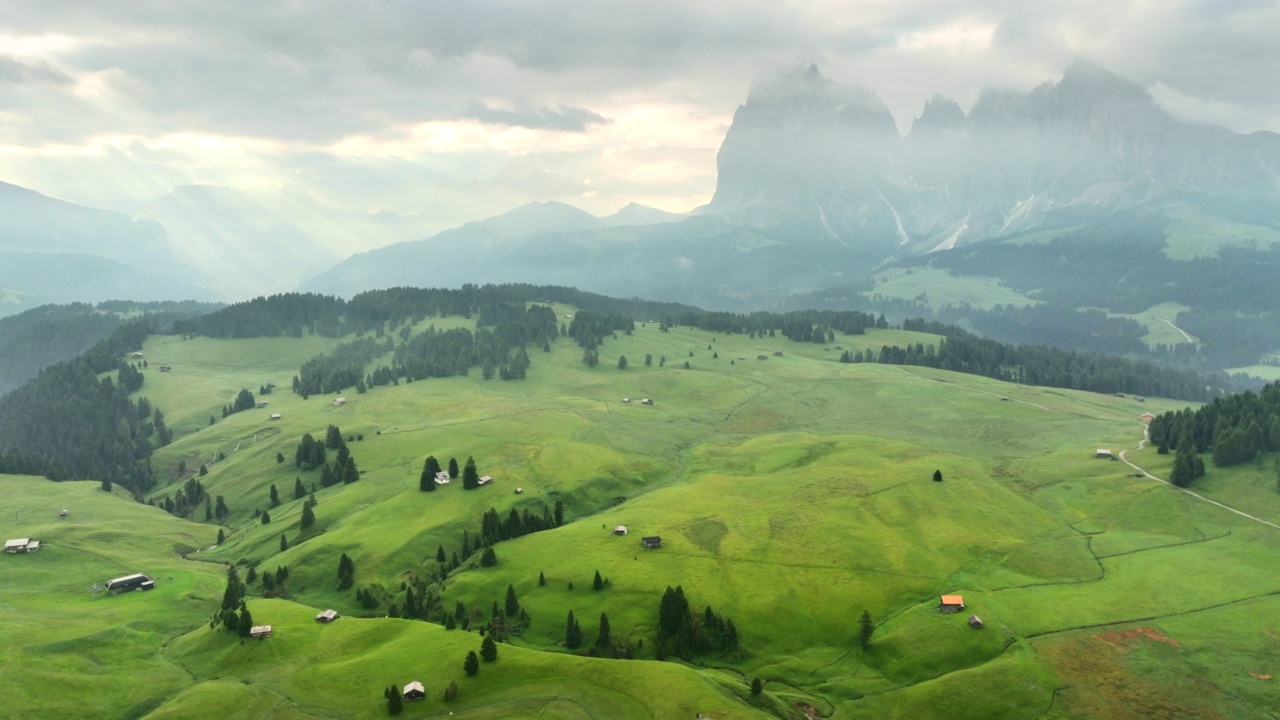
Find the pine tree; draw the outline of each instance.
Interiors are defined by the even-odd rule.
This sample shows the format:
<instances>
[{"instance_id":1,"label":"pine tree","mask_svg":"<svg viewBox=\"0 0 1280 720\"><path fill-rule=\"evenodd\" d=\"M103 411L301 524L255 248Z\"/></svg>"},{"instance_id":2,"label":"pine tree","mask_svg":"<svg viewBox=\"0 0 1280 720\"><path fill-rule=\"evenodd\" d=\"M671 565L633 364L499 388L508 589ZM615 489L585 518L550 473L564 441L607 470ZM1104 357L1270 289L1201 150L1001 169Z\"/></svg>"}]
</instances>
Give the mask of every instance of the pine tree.
<instances>
[{"instance_id":1,"label":"pine tree","mask_svg":"<svg viewBox=\"0 0 1280 720\"><path fill-rule=\"evenodd\" d=\"M604 583L603 579L598 570L596 570L593 581L593 590L600 591L604 589Z\"/></svg>"},{"instance_id":2,"label":"pine tree","mask_svg":"<svg viewBox=\"0 0 1280 720\"><path fill-rule=\"evenodd\" d=\"M426 461L420 477L419 490L423 492L430 492L436 489L435 477L438 472L439 464L435 460L434 456L429 456ZM433 465L435 469L433 472Z\"/></svg>"},{"instance_id":3,"label":"pine tree","mask_svg":"<svg viewBox=\"0 0 1280 720\"><path fill-rule=\"evenodd\" d=\"M569 649L575 649L581 645L581 628L575 618L572 610L570 610L567 616L565 636L565 647Z\"/></svg>"},{"instance_id":4,"label":"pine tree","mask_svg":"<svg viewBox=\"0 0 1280 720\"><path fill-rule=\"evenodd\" d=\"M440 545L437 552L436 557L437 562L443 564L447 562L447 556L445 551L442 545Z\"/></svg>"},{"instance_id":5,"label":"pine tree","mask_svg":"<svg viewBox=\"0 0 1280 720\"><path fill-rule=\"evenodd\" d=\"M762 680L758 677L754 677L750 686L750 692L752 696L759 696L763 689L763 685Z\"/></svg>"},{"instance_id":6,"label":"pine tree","mask_svg":"<svg viewBox=\"0 0 1280 720\"><path fill-rule=\"evenodd\" d=\"M448 473L451 479L457 478L459 475L459 467L456 458L450 458L448 465Z\"/></svg>"},{"instance_id":7,"label":"pine tree","mask_svg":"<svg viewBox=\"0 0 1280 720\"><path fill-rule=\"evenodd\" d=\"M458 696L458 689L455 681L451 680L448 686L445 688L444 699L447 702L453 701Z\"/></svg>"},{"instance_id":8,"label":"pine tree","mask_svg":"<svg viewBox=\"0 0 1280 720\"><path fill-rule=\"evenodd\" d=\"M253 620L250 612L243 600L240 605L240 610L236 629L237 633L240 637L250 637L253 624Z\"/></svg>"},{"instance_id":9,"label":"pine tree","mask_svg":"<svg viewBox=\"0 0 1280 720\"><path fill-rule=\"evenodd\" d=\"M539 586L546 586L546 580L543 572L540 572L538 582ZM1280 475L1278 475L1278 483L1280 483ZM1280 473L1280 470L1277 471Z\"/></svg>"},{"instance_id":10,"label":"pine tree","mask_svg":"<svg viewBox=\"0 0 1280 720\"><path fill-rule=\"evenodd\" d=\"M596 641L595 646L601 649L606 649L612 647L611 633L609 621L606 613L602 612L600 618L599 634Z\"/></svg>"},{"instance_id":11,"label":"pine tree","mask_svg":"<svg viewBox=\"0 0 1280 720\"><path fill-rule=\"evenodd\" d=\"M294 499L303 499L306 495L306 491L299 476L295 478L294 495Z\"/></svg>"},{"instance_id":12,"label":"pine tree","mask_svg":"<svg viewBox=\"0 0 1280 720\"><path fill-rule=\"evenodd\" d=\"M619 370L624 370L627 368L628 364L627 358L623 355L620 355L618 359L617 366Z\"/></svg>"},{"instance_id":13,"label":"pine tree","mask_svg":"<svg viewBox=\"0 0 1280 720\"><path fill-rule=\"evenodd\" d=\"M270 523L271 521L270 515L267 511L263 511L261 515L261 523L265 525Z\"/></svg>"},{"instance_id":14,"label":"pine tree","mask_svg":"<svg viewBox=\"0 0 1280 720\"><path fill-rule=\"evenodd\" d=\"M403 698L397 686L393 685L388 688L386 695L386 701L388 714L393 716L401 714L404 709Z\"/></svg>"},{"instance_id":15,"label":"pine tree","mask_svg":"<svg viewBox=\"0 0 1280 720\"><path fill-rule=\"evenodd\" d=\"M463 489L474 489L479 487L479 477L474 458L469 456L466 461L462 474L463 480Z\"/></svg>"},{"instance_id":16,"label":"pine tree","mask_svg":"<svg viewBox=\"0 0 1280 720\"><path fill-rule=\"evenodd\" d=\"M938 482L943 482L943 475L940 468L933 473L933 481Z\"/></svg>"},{"instance_id":17,"label":"pine tree","mask_svg":"<svg viewBox=\"0 0 1280 720\"><path fill-rule=\"evenodd\" d=\"M224 543L226 539L225 533L223 529L219 527L218 531L216 543L218 546Z\"/></svg>"},{"instance_id":18,"label":"pine tree","mask_svg":"<svg viewBox=\"0 0 1280 720\"><path fill-rule=\"evenodd\" d=\"M311 527L315 521L315 515L310 503L304 503L301 515L300 526L301 529L305 530Z\"/></svg>"},{"instance_id":19,"label":"pine tree","mask_svg":"<svg viewBox=\"0 0 1280 720\"><path fill-rule=\"evenodd\" d=\"M496 645L492 633L485 635L481 648L481 656L485 662L492 662L497 659L498 653Z\"/></svg>"},{"instance_id":20,"label":"pine tree","mask_svg":"<svg viewBox=\"0 0 1280 720\"><path fill-rule=\"evenodd\" d=\"M497 563L497 559L496 554L491 546L485 548L481 558L480 565L483 567L494 567Z\"/></svg>"},{"instance_id":21,"label":"pine tree","mask_svg":"<svg viewBox=\"0 0 1280 720\"><path fill-rule=\"evenodd\" d=\"M337 590L345 590L352 586L354 579L354 574L355 570L354 563L345 552L341 554L337 573L339 581Z\"/></svg>"},{"instance_id":22,"label":"pine tree","mask_svg":"<svg viewBox=\"0 0 1280 720\"><path fill-rule=\"evenodd\" d=\"M278 491L275 485L271 484L269 492L269 497L270 507L274 508L280 506L280 499Z\"/></svg>"},{"instance_id":23,"label":"pine tree","mask_svg":"<svg viewBox=\"0 0 1280 720\"><path fill-rule=\"evenodd\" d=\"M868 610L864 610L860 619L859 646L865 650L869 646L875 627Z\"/></svg>"},{"instance_id":24,"label":"pine tree","mask_svg":"<svg viewBox=\"0 0 1280 720\"><path fill-rule=\"evenodd\" d=\"M511 616L515 615L519 612L520 607L513 585L509 585L507 591L505 603L505 609L506 615Z\"/></svg>"},{"instance_id":25,"label":"pine tree","mask_svg":"<svg viewBox=\"0 0 1280 720\"><path fill-rule=\"evenodd\" d=\"M283 552L287 550L289 546L285 533L282 532L280 536L280 552Z\"/></svg>"},{"instance_id":26,"label":"pine tree","mask_svg":"<svg viewBox=\"0 0 1280 720\"><path fill-rule=\"evenodd\" d=\"M474 676L479 673L480 666L479 659L474 651L469 651L465 659L463 668L465 673L469 676Z\"/></svg>"}]
</instances>

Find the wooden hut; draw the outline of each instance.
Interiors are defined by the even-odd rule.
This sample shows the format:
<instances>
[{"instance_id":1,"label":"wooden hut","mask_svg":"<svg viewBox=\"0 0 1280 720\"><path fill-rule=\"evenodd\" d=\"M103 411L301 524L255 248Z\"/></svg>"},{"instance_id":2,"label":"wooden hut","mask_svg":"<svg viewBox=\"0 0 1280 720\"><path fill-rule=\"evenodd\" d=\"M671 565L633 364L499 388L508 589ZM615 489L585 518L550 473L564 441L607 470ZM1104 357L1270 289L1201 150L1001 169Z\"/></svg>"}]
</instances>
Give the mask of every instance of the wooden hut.
<instances>
[{"instance_id":1,"label":"wooden hut","mask_svg":"<svg viewBox=\"0 0 1280 720\"><path fill-rule=\"evenodd\" d=\"M662 543L660 536L647 536L642 538L642 546L646 549L653 549L660 548Z\"/></svg>"},{"instance_id":2,"label":"wooden hut","mask_svg":"<svg viewBox=\"0 0 1280 720\"><path fill-rule=\"evenodd\" d=\"M982 619L975 614L971 614L968 619L968 623L971 628L978 629L983 629L984 625Z\"/></svg>"},{"instance_id":3,"label":"wooden hut","mask_svg":"<svg viewBox=\"0 0 1280 720\"><path fill-rule=\"evenodd\" d=\"M253 626L250 631L251 638L264 639L272 637L272 625L263 625L261 626Z\"/></svg>"},{"instance_id":4,"label":"wooden hut","mask_svg":"<svg viewBox=\"0 0 1280 720\"><path fill-rule=\"evenodd\" d=\"M958 612L965 607L963 599L961 595L940 595L939 609L944 613L953 613Z\"/></svg>"},{"instance_id":5,"label":"wooden hut","mask_svg":"<svg viewBox=\"0 0 1280 720\"><path fill-rule=\"evenodd\" d=\"M316 615L315 621L323 623L330 623L339 618L339 614L334 609L328 609Z\"/></svg>"},{"instance_id":6,"label":"wooden hut","mask_svg":"<svg viewBox=\"0 0 1280 720\"><path fill-rule=\"evenodd\" d=\"M420 700L425 698L425 689L422 683L418 681L414 681L405 685L402 695L404 700Z\"/></svg>"}]
</instances>

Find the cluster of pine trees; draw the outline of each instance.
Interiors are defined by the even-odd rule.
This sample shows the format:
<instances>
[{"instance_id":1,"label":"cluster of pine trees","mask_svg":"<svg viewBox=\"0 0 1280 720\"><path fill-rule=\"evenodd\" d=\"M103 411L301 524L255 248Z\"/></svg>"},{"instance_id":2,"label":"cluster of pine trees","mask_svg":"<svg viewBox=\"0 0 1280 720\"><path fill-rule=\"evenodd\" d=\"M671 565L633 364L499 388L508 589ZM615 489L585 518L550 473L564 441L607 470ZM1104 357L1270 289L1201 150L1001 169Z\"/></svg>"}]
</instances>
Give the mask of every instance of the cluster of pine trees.
<instances>
[{"instance_id":1,"label":"cluster of pine trees","mask_svg":"<svg viewBox=\"0 0 1280 720\"><path fill-rule=\"evenodd\" d=\"M211 628L223 627L226 631L237 634L241 637L248 637L253 626L253 620L250 612L245 602L246 592L245 583L240 579L238 569L233 565L227 565L227 582L219 610L211 620L210 624Z\"/></svg>"},{"instance_id":2,"label":"cluster of pine trees","mask_svg":"<svg viewBox=\"0 0 1280 720\"><path fill-rule=\"evenodd\" d=\"M360 474L355 461L338 427L330 424L327 429L325 442L318 442L309 432L303 435L295 451L295 466L304 471L310 471L320 467L320 487L328 487L339 483L348 484L358 481ZM326 462L327 450L336 450L336 456L333 463ZM299 478L295 486L295 494L302 484Z\"/></svg>"},{"instance_id":3,"label":"cluster of pine trees","mask_svg":"<svg viewBox=\"0 0 1280 720\"><path fill-rule=\"evenodd\" d=\"M128 397L143 386L144 374L136 367L120 359L140 347L147 336L158 329L146 320L123 325L80 357L52 365L25 384L0 398L0 456L17 469L42 469L50 479L94 479L123 486L138 495L154 485L149 458L155 446L172 438L167 432L157 438L157 426ZM115 379L108 375L99 380L100 374L116 372Z\"/></svg>"},{"instance_id":4,"label":"cluster of pine trees","mask_svg":"<svg viewBox=\"0 0 1280 720\"><path fill-rule=\"evenodd\" d=\"M661 600L658 617L656 654L659 660L673 655L687 659L699 654L735 652L740 648L738 633L732 620L716 614L710 606L706 607L703 613L695 615L691 610L682 586L666 589Z\"/></svg>"},{"instance_id":5,"label":"cluster of pine trees","mask_svg":"<svg viewBox=\"0 0 1280 720\"><path fill-rule=\"evenodd\" d=\"M224 405L222 409L222 417L225 418L232 414L252 409L256 406L256 401L252 392L247 389L241 389L234 400L230 405Z\"/></svg>"},{"instance_id":6,"label":"cluster of pine trees","mask_svg":"<svg viewBox=\"0 0 1280 720\"><path fill-rule=\"evenodd\" d=\"M1167 368L1148 361L1134 361L1119 357L1067 351L1044 346L1011 346L955 330L949 336L941 339L938 345L883 346L879 352L845 352L841 361L925 366L1031 385L1076 389L1110 394L1118 392L1166 397L1197 401L1207 401L1227 395L1237 384L1223 373L1210 378L1191 370Z\"/></svg>"},{"instance_id":7,"label":"cluster of pine trees","mask_svg":"<svg viewBox=\"0 0 1280 720\"><path fill-rule=\"evenodd\" d=\"M1149 427L1151 442L1157 445L1160 452L1178 451L1172 481L1184 485L1203 474L1203 461L1198 458L1200 454L1211 453L1213 464L1222 467L1253 461L1260 453L1280 451L1280 383L1266 385L1259 393L1246 392L1215 400L1195 410L1170 411L1153 419ZM1196 472L1198 459L1200 470Z\"/></svg>"},{"instance_id":8,"label":"cluster of pine trees","mask_svg":"<svg viewBox=\"0 0 1280 720\"><path fill-rule=\"evenodd\" d=\"M494 508L490 508L482 515L479 534L479 543L483 546L493 545L499 542L558 527L564 522L564 508L562 500L557 500L553 511L544 505L541 514L536 514L526 507L522 512L512 507L504 520ZM468 541L464 535L464 549Z\"/></svg>"},{"instance_id":9,"label":"cluster of pine trees","mask_svg":"<svg viewBox=\"0 0 1280 720\"><path fill-rule=\"evenodd\" d=\"M395 346L393 339L388 337L381 341L371 337L364 337L339 344L331 353L317 355L304 363L292 381L292 391L306 398L314 394L337 393L353 386L362 393L364 384L364 367L376 357L392 351Z\"/></svg>"}]
</instances>

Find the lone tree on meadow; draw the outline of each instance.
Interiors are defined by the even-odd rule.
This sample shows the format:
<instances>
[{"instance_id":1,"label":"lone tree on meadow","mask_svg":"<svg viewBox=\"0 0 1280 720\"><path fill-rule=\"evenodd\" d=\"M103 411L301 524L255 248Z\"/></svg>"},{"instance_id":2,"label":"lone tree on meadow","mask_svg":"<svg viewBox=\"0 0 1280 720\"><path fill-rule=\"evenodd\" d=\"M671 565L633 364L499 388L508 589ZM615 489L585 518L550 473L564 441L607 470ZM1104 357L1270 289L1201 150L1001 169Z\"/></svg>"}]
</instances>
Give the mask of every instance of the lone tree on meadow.
<instances>
[{"instance_id":1,"label":"lone tree on meadow","mask_svg":"<svg viewBox=\"0 0 1280 720\"><path fill-rule=\"evenodd\" d=\"M354 574L355 570L354 563L344 551L341 556L339 561L337 574L339 582L338 585L338 590L344 590L350 588L354 582Z\"/></svg>"},{"instance_id":2,"label":"lone tree on meadow","mask_svg":"<svg viewBox=\"0 0 1280 720\"><path fill-rule=\"evenodd\" d=\"M301 499L306 496L306 491L299 476L295 478L294 493L294 499Z\"/></svg>"},{"instance_id":3,"label":"lone tree on meadow","mask_svg":"<svg viewBox=\"0 0 1280 720\"><path fill-rule=\"evenodd\" d=\"M451 457L448 464L448 473L451 479L459 477L459 467L456 458Z\"/></svg>"},{"instance_id":4,"label":"lone tree on meadow","mask_svg":"<svg viewBox=\"0 0 1280 720\"><path fill-rule=\"evenodd\" d=\"M628 362L624 354L619 356L619 357L617 366L619 370L624 370L627 368Z\"/></svg>"},{"instance_id":5,"label":"lone tree on meadow","mask_svg":"<svg viewBox=\"0 0 1280 720\"><path fill-rule=\"evenodd\" d=\"M943 475L940 469L934 471L932 478L934 482L943 482Z\"/></svg>"},{"instance_id":6,"label":"lone tree on meadow","mask_svg":"<svg viewBox=\"0 0 1280 720\"><path fill-rule=\"evenodd\" d=\"M875 627L868 610L864 610L860 619L859 644L862 649L868 648L872 638Z\"/></svg>"},{"instance_id":7,"label":"lone tree on meadow","mask_svg":"<svg viewBox=\"0 0 1280 720\"><path fill-rule=\"evenodd\" d=\"M505 604L505 611L507 616L514 616L519 612L520 606L513 585L509 584L506 595Z\"/></svg>"},{"instance_id":8,"label":"lone tree on meadow","mask_svg":"<svg viewBox=\"0 0 1280 720\"><path fill-rule=\"evenodd\" d=\"M600 649L606 649L612 647L611 633L610 624L606 613L602 612L600 618L599 633L594 646Z\"/></svg>"},{"instance_id":9,"label":"lone tree on meadow","mask_svg":"<svg viewBox=\"0 0 1280 720\"><path fill-rule=\"evenodd\" d=\"M275 485L271 484L269 491L269 497L270 507L274 508L280 505L280 498L279 493Z\"/></svg>"},{"instance_id":10,"label":"lone tree on meadow","mask_svg":"<svg viewBox=\"0 0 1280 720\"><path fill-rule=\"evenodd\" d=\"M497 563L497 559L496 554L492 547L488 545L482 554L480 563L482 567L494 567Z\"/></svg>"},{"instance_id":11,"label":"lone tree on meadow","mask_svg":"<svg viewBox=\"0 0 1280 720\"><path fill-rule=\"evenodd\" d=\"M496 645L491 632L485 636L481 648L481 656L485 662L492 662L497 659L498 653Z\"/></svg>"},{"instance_id":12,"label":"lone tree on meadow","mask_svg":"<svg viewBox=\"0 0 1280 720\"><path fill-rule=\"evenodd\" d=\"M479 673L480 666L479 659L474 651L469 651L464 661L464 671L469 676L474 676Z\"/></svg>"},{"instance_id":13,"label":"lone tree on meadow","mask_svg":"<svg viewBox=\"0 0 1280 720\"><path fill-rule=\"evenodd\" d=\"M301 516L300 527L303 531L309 528L315 523L315 515L310 502L304 502Z\"/></svg>"},{"instance_id":14,"label":"lone tree on meadow","mask_svg":"<svg viewBox=\"0 0 1280 720\"><path fill-rule=\"evenodd\" d=\"M604 581L598 570L596 570L593 581L593 590L600 591L604 589Z\"/></svg>"}]
</instances>

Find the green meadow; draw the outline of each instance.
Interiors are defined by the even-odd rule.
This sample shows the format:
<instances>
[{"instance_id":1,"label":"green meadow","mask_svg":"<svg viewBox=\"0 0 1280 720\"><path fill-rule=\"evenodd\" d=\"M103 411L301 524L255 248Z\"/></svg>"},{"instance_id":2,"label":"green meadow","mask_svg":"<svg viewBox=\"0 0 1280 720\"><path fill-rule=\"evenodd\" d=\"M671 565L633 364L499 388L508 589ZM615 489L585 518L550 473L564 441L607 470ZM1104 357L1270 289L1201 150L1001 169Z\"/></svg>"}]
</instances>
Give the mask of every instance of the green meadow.
<instances>
[{"instance_id":1,"label":"green meadow","mask_svg":"<svg viewBox=\"0 0 1280 720\"><path fill-rule=\"evenodd\" d=\"M1132 449L1143 436L1138 414L1180 408L1185 404L1016 385L926 368L836 362L841 352L938 338L888 329L819 345L647 325L605 341L595 369L582 364L582 350L563 337L546 353L533 349L528 379L508 382L471 375L387 386L304 400L287 389L300 363L337 342L318 338L223 340L152 337L143 349L151 364L173 364L173 373L148 372L142 393L164 412L178 437L152 459L162 483L148 497L158 500L206 462L203 485L231 509L219 547L214 524L182 520L83 484L4 478L23 487L18 517L0 508L5 533L52 540L36 555L0 557L0 603L22 621L0 625L6 651L0 690L31 707L82 675L93 679L94 715L110 717L356 718L385 716L384 687L422 680L428 698L406 705L405 717L684 718L803 718L1273 717L1280 671L1280 562L1274 554L1280 532L1139 476L1123 463L1094 458L1095 448ZM461 667L480 635L361 608L354 589L376 587L400 600L400 583L435 572L437 547L455 553L487 509L541 511L559 501L565 505L565 525L497 544L494 568L468 560L435 589L448 610L458 602L485 619L511 586L532 622L472 678ZM662 591L681 585L696 613L709 605L739 628L741 654L657 662L652 649ZM220 597L226 561L265 572L288 566L288 599L252 598L254 621L274 626L270 640L242 640L206 624ZM318 484L319 472L296 469L292 455L303 432L321 438L330 424L339 426L363 475L357 483L316 489L315 525L303 531L294 480ZM1280 523L1280 494L1269 462L1209 473L1196 492ZM428 454L444 462L472 457L495 484L469 491L456 482L425 494L417 485ZM573 610L589 648L606 612L615 640L629 640L634 660L588 658L563 648L566 614ZM174 577L151 592L96 598L87 585L134 568ZM267 408L220 416L237 391L275 383ZM1160 477L1172 458L1147 449L1128 456ZM338 591L336 569L343 552L356 564L355 587ZM966 612L947 616L936 608L939 593L964 594ZM870 646L859 647L859 616L866 610L876 625ZM60 521L55 510L78 503L98 509ZM325 607L344 616L328 626L313 621ZM647 535L661 535L661 549L641 548ZM419 324L446 327L466 321L435 318ZM446 704L442 691L452 680L460 695ZM752 698L748 683L758 676L765 692ZM283 502L269 507L272 484Z\"/></svg>"}]
</instances>

